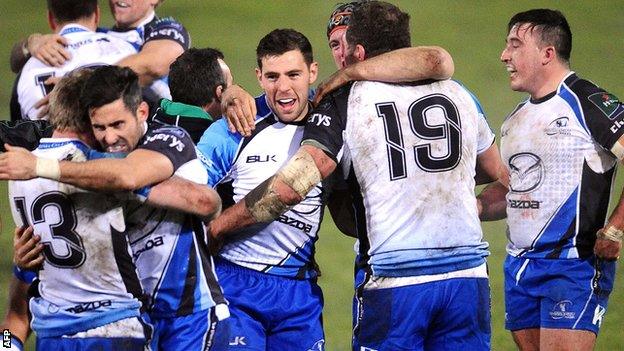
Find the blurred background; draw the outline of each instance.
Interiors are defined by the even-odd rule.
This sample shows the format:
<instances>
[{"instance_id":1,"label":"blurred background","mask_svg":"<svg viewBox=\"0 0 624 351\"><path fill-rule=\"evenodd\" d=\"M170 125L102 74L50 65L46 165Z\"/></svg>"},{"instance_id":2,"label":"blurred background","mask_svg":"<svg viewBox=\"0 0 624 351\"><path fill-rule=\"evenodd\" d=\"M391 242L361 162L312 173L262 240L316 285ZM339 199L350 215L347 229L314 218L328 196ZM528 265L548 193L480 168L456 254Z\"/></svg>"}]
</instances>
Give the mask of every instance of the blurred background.
<instances>
[{"instance_id":1,"label":"blurred background","mask_svg":"<svg viewBox=\"0 0 624 351\"><path fill-rule=\"evenodd\" d=\"M515 13L532 8L551 8L561 10L567 17L573 32L572 68L582 77L590 80L619 97L624 99L624 0L598 1L493 1L393 0L395 4L411 15L412 45L440 45L450 51L455 63L455 78L461 81L480 99L493 129L498 136L503 119L526 95L509 90L507 73L499 59L506 35L507 22ZM335 70L326 39L326 23L337 1L285 0L258 1L248 0L224 1L166 0L156 11L161 16L173 16L184 24L190 33L193 47L214 47L222 50L234 76L234 80L254 94L261 93L254 74L256 45L260 38L274 28L293 28L305 34L313 45L315 58L320 64L319 82ZM353 239L342 236L335 228L328 216L321 231L317 249L318 260L322 270L320 280L325 296L324 321L328 351L350 349L353 260ZM23 0L0 0L0 32L4 38L0 43L0 118L8 119L11 88L15 77L9 68L9 54L13 43L34 32L48 33L45 1ZM504 328L504 313L502 269L506 242L504 221L484 223L485 238L490 244L491 255L489 261L492 295L492 349L497 350L511 350L515 348L510 335ZM624 350L624 274L620 263L615 286L595 350ZM0 182L0 215L3 223L0 244L3 253L0 257L0 315L4 315L8 278L11 273L13 224L6 195L6 182ZM107 2L100 0L102 15L101 26L113 25ZM621 175L613 192L616 201L622 189L623 179ZM34 349L32 341L27 344L29 349Z\"/></svg>"}]
</instances>

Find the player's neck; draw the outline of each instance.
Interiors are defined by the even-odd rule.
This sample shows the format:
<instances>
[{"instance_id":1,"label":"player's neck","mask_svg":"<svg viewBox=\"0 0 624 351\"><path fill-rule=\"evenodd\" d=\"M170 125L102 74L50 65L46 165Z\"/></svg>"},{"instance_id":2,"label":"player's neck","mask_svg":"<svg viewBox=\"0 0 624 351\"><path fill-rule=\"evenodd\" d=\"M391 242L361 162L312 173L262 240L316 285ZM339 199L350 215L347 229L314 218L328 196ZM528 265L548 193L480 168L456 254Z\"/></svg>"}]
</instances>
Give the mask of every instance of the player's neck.
<instances>
[{"instance_id":1,"label":"player's neck","mask_svg":"<svg viewBox=\"0 0 624 351\"><path fill-rule=\"evenodd\" d=\"M55 130L52 135L52 138L59 138L76 139L81 141L87 145L91 147L94 147L93 143L94 139L92 137L85 135L81 133L78 133L72 130L64 129L66 130Z\"/></svg>"},{"instance_id":2,"label":"player's neck","mask_svg":"<svg viewBox=\"0 0 624 351\"><path fill-rule=\"evenodd\" d=\"M552 69L544 72L543 78L543 82L535 91L530 94L532 99L535 100L539 99L557 90L563 79L571 72L569 67L563 65L559 65Z\"/></svg>"},{"instance_id":3,"label":"player's neck","mask_svg":"<svg viewBox=\"0 0 624 351\"><path fill-rule=\"evenodd\" d=\"M55 32L57 34L61 32L63 28L69 25L79 25L86 28L87 29L94 32L97 28L97 22L94 21L90 18L86 19L84 19L68 22L64 22L58 23L58 25Z\"/></svg>"}]
</instances>

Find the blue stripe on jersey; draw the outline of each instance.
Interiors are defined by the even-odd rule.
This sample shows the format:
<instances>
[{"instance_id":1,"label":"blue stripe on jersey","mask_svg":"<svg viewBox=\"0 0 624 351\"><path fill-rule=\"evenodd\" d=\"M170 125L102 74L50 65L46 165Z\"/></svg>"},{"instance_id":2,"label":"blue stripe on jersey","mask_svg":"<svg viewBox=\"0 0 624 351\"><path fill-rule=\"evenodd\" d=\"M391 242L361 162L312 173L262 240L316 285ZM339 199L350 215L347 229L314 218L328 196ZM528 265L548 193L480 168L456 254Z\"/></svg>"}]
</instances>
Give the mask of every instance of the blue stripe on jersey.
<instances>
[{"instance_id":1,"label":"blue stripe on jersey","mask_svg":"<svg viewBox=\"0 0 624 351\"><path fill-rule=\"evenodd\" d=\"M571 108L574 112L577 119L581 125L587 132L589 134L591 134L585 122L581 107L576 95L564 84L562 84L559 91L558 95L565 101L566 101Z\"/></svg>"},{"instance_id":2,"label":"blue stripe on jersey","mask_svg":"<svg viewBox=\"0 0 624 351\"><path fill-rule=\"evenodd\" d=\"M276 275L284 276L299 277L307 279L316 276L316 270L309 266L314 255L314 246L318 236L305 242L303 246L292 253L283 261L277 265L268 267L270 268L264 272Z\"/></svg>"},{"instance_id":3,"label":"blue stripe on jersey","mask_svg":"<svg viewBox=\"0 0 624 351\"><path fill-rule=\"evenodd\" d=\"M480 102L476 96L462 83L457 80L453 79L451 80L459 84L470 96L474 102L476 106L479 113L483 115L483 117L487 119L483 108Z\"/></svg>"},{"instance_id":4,"label":"blue stripe on jersey","mask_svg":"<svg viewBox=\"0 0 624 351\"><path fill-rule=\"evenodd\" d=\"M579 188L577 187L555 213L532 245L532 248L522 257L537 258L545 258L557 244L575 219L577 214L576 210L578 199ZM572 247L572 243L569 242L564 245L565 249ZM574 239L571 237L570 241Z\"/></svg>"},{"instance_id":5,"label":"blue stripe on jersey","mask_svg":"<svg viewBox=\"0 0 624 351\"><path fill-rule=\"evenodd\" d=\"M52 337L75 334L79 332L95 328L123 319L140 316L140 311L141 303L134 299L123 302L118 300L111 300L86 302L77 306L58 306L50 303L42 298L32 298L29 303L29 307L33 317L31 324L32 329L36 332L38 337Z\"/></svg>"},{"instance_id":6,"label":"blue stripe on jersey","mask_svg":"<svg viewBox=\"0 0 624 351\"><path fill-rule=\"evenodd\" d=\"M71 144L80 150L83 154L88 155L91 150L92 149L80 141L76 140L72 140L60 141L51 142L47 140L43 140L38 147L38 149L48 149L57 148L61 147L65 145Z\"/></svg>"},{"instance_id":7,"label":"blue stripe on jersey","mask_svg":"<svg viewBox=\"0 0 624 351\"><path fill-rule=\"evenodd\" d=\"M182 227L175 243L175 248L171 251L171 255L168 262L165 267L163 275L158 287L155 290L155 294L150 313L151 317L171 317L176 315L183 296L184 284L180 283L186 281L187 273L189 266L189 256L193 242L194 233L191 228Z\"/></svg>"},{"instance_id":8,"label":"blue stripe on jersey","mask_svg":"<svg viewBox=\"0 0 624 351\"><path fill-rule=\"evenodd\" d=\"M227 121L223 118L215 122L205 131L197 145L198 157L208 172L208 185L214 186L226 177L233 165L242 137L239 133L232 133L228 130Z\"/></svg>"}]
</instances>

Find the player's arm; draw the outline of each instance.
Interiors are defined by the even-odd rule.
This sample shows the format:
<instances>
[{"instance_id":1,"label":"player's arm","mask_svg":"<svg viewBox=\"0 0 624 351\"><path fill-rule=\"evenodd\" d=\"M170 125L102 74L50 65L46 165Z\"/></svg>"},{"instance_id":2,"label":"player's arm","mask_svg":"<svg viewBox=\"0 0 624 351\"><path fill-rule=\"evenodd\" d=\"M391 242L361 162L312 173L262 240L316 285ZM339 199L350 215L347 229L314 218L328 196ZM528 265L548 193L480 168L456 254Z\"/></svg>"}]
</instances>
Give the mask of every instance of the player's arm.
<instances>
[{"instance_id":1,"label":"player's arm","mask_svg":"<svg viewBox=\"0 0 624 351\"><path fill-rule=\"evenodd\" d=\"M315 105L328 93L349 82L365 80L387 82L391 83L410 82L428 79L442 80L450 78L454 72L454 64L451 56L445 49L435 46L422 46L403 48L382 54L348 66L334 73L319 85L314 100Z\"/></svg>"},{"instance_id":2,"label":"player's arm","mask_svg":"<svg viewBox=\"0 0 624 351\"><path fill-rule=\"evenodd\" d=\"M219 238L226 233L260 222L269 222L274 220L304 199L307 193L323 179L333 172L337 163L320 149L310 145L303 145L291 159L273 176L263 182L247 194L244 199L226 210L209 224L209 232L213 238Z\"/></svg>"},{"instance_id":3,"label":"player's arm","mask_svg":"<svg viewBox=\"0 0 624 351\"><path fill-rule=\"evenodd\" d=\"M10 59L10 65L11 69L14 73L18 73L23 67L31 56L38 59L48 66L52 66L59 67L72 57L65 48L68 43L65 38L57 34L44 34L34 33L24 40L17 42L12 49Z\"/></svg>"},{"instance_id":4,"label":"player's arm","mask_svg":"<svg viewBox=\"0 0 624 351\"><path fill-rule=\"evenodd\" d=\"M357 234L355 217L355 213L353 207L353 202L351 198L351 193L345 189L337 190L333 189L327 201L327 206L334 223L339 230L344 234L351 237L357 238Z\"/></svg>"},{"instance_id":5,"label":"player's arm","mask_svg":"<svg viewBox=\"0 0 624 351\"><path fill-rule=\"evenodd\" d=\"M138 53L128 56L117 63L116 65L128 67L137 73L141 86L147 86L157 79L168 74L170 65L174 62L176 58L184 52L184 48L176 41L165 39L147 41Z\"/></svg>"},{"instance_id":6,"label":"player's arm","mask_svg":"<svg viewBox=\"0 0 624 351\"><path fill-rule=\"evenodd\" d=\"M23 345L32 331L29 326L28 303L28 293L29 285L13 276L11 276L8 288L8 302L4 319L0 325L0 329L10 331L12 344L10 350L23 350Z\"/></svg>"},{"instance_id":7,"label":"player's arm","mask_svg":"<svg viewBox=\"0 0 624 351\"><path fill-rule=\"evenodd\" d=\"M162 207L194 214L201 217L205 222L209 221L218 216L221 210L221 199L215 190L208 186L195 183L176 176L174 176L166 180L153 186L149 191L146 202L155 206Z\"/></svg>"},{"instance_id":8,"label":"player's arm","mask_svg":"<svg viewBox=\"0 0 624 351\"><path fill-rule=\"evenodd\" d=\"M171 160L163 154L152 150L140 149L135 150L122 159L100 159L84 162L61 161L37 157L24 148L15 147L5 144L6 152L0 154L0 179L9 180L25 180L40 177L56 180L89 190L112 191L129 191L160 182L168 178L173 174L174 168Z\"/></svg>"},{"instance_id":9,"label":"player's arm","mask_svg":"<svg viewBox=\"0 0 624 351\"><path fill-rule=\"evenodd\" d=\"M228 124L228 127L231 132L237 132L246 137L251 135L251 131L255 128L255 119L257 114L256 101L253 96L241 87L235 84L233 84L225 89L222 94L221 101L221 107Z\"/></svg>"}]
</instances>

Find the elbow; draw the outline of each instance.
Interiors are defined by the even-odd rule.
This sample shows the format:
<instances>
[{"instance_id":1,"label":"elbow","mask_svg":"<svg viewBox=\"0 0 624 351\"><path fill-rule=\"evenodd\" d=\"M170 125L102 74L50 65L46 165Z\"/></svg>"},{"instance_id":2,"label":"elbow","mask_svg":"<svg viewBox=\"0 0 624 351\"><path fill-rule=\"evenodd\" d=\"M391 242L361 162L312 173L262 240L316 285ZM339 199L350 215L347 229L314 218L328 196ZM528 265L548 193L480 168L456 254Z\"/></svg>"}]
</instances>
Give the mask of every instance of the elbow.
<instances>
[{"instance_id":1,"label":"elbow","mask_svg":"<svg viewBox=\"0 0 624 351\"><path fill-rule=\"evenodd\" d=\"M140 186L134 176L131 174L126 173L126 174L117 177L114 187L114 190L121 191L133 191L139 188L140 188Z\"/></svg>"},{"instance_id":2,"label":"elbow","mask_svg":"<svg viewBox=\"0 0 624 351\"><path fill-rule=\"evenodd\" d=\"M433 47L429 54L428 62L430 63L432 72L434 72L434 79L442 80L451 78L454 73L454 63L451 55L444 49L440 47Z\"/></svg>"},{"instance_id":3,"label":"elbow","mask_svg":"<svg viewBox=\"0 0 624 351\"><path fill-rule=\"evenodd\" d=\"M200 200L199 206L201 210L200 216L207 222L212 220L221 214L222 206L222 200L214 189L208 188L207 194Z\"/></svg>"}]
</instances>

